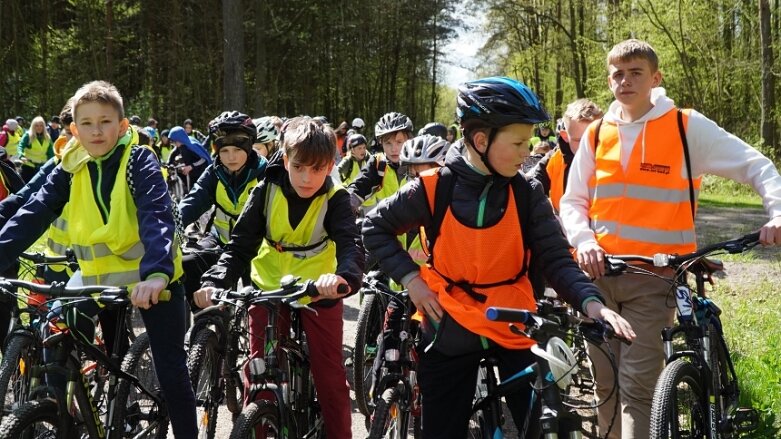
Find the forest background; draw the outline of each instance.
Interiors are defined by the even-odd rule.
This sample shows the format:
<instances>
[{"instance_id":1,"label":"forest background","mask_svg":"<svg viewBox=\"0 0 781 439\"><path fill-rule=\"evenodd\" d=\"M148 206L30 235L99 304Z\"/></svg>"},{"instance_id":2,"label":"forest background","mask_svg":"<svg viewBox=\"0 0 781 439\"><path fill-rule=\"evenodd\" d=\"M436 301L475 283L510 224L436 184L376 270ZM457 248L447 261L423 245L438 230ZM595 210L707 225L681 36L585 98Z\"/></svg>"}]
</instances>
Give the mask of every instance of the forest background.
<instances>
[{"instance_id":1,"label":"forest background","mask_svg":"<svg viewBox=\"0 0 781 439\"><path fill-rule=\"evenodd\" d=\"M127 113L158 119L165 128L191 117L200 128L223 109L237 109L253 115L324 115L333 122L362 116L371 126L383 112L395 110L410 115L418 128L431 120L452 124L455 91L442 81L446 62L460 64L459 47L448 46L463 24L464 14L484 14L487 21L472 31L486 34L487 42L479 53L474 77L500 73L528 83L540 95L553 116L558 117L569 100L587 96L606 108L612 98L606 86L605 54L614 43L630 37L648 40L659 52L666 90L679 106L694 107L734 133L778 158L778 92L781 61L777 60L781 38L781 0L473 0L464 2L437 0L0 0L0 107L4 117L57 114L68 97L84 82L102 78L115 83L126 98Z\"/></svg>"}]
</instances>

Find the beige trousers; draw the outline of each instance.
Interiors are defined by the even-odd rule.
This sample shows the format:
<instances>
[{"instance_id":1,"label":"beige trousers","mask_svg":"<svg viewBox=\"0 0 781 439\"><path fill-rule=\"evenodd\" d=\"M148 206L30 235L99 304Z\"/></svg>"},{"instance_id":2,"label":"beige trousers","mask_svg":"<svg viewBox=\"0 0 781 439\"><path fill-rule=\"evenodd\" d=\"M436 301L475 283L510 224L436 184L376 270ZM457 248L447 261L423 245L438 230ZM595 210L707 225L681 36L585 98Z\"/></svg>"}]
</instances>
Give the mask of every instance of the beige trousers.
<instances>
[{"instance_id":1,"label":"beige trousers","mask_svg":"<svg viewBox=\"0 0 781 439\"><path fill-rule=\"evenodd\" d=\"M651 404L655 385L664 365L664 355L660 332L664 327L671 326L675 315L675 302L668 283L656 277L633 274L624 274L619 276L603 278L595 282L604 293L607 307L617 312L631 324L637 337L631 345L626 345L614 339L600 347L614 355L618 372L619 389L614 389L615 377L607 355L594 347L588 348L597 385L597 399L601 406L598 410L598 417L600 436L604 436L610 428L609 439L645 439L649 437Z\"/></svg>"}]
</instances>

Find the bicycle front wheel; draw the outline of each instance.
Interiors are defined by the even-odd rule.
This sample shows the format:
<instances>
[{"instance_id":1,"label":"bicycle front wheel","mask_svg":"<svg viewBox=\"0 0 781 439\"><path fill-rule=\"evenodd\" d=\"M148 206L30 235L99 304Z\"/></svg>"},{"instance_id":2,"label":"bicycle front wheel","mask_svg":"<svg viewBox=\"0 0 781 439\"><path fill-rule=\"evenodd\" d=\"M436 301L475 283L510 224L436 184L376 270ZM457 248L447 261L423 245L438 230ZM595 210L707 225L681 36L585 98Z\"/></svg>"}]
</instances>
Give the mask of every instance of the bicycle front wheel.
<instances>
[{"instance_id":1,"label":"bicycle front wheel","mask_svg":"<svg viewBox=\"0 0 781 439\"><path fill-rule=\"evenodd\" d=\"M278 408L271 401L263 400L259 400L247 405L236 420L230 436L231 439L259 438L271 438L275 439L282 438L285 429L280 420Z\"/></svg>"},{"instance_id":2,"label":"bicycle front wheel","mask_svg":"<svg viewBox=\"0 0 781 439\"><path fill-rule=\"evenodd\" d=\"M118 385L111 424L114 430L124 434L119 437L134 437L141 431L153 432L144 436L160 439L166 439L169 421L164 407L161 407L148 395L141 391L128 379L120 379ZM141 383L152 392L159 393L160 388L152 360L148 334L144 333L138 335L136 339L131 345L123 361L122 370L138 378Z\"/></svg>"},{"instance_id":3,"label":"bicycle front wheel","mask_svg":"<svg viewBox=\"0 0 781 439\"><path fill-rule=\"evenodd\" d=\"M386 389L381 398L377 401L377 405L373 413L371 426L369 434L369 439L380 439L384 438L395 439L407 439L409 431L410 412L402 409L400 400L401 396L399 389L394 387ZM415 423L412 433L413 438L420 438L419 426Z\"/></svg>"},{"instance_id":4,"label":"bicycle front wheel","mask_svg":"<svg viewBox=\"0 0 781 439\"><path fill-rule=\"evenodd\" d=\"M372 383L372 371L375 358L378 353L378 337L382 330L383 320L385 312L384 301L375 294L368 294L364 296L364 301L358 316L353 358L353 385L357 407L364 416L370 416L372 412L370 391Z\"/></svg>"},{"instance_id":5,"label":"bicycle front wheel","mask_svg":"<svg viewBox=\"0 0 781 439\"><path fill-rule=\"evenodd\" d=\"M0 425L0 439L37 438L57 438L66 437L75 439L76 435L71 430L71 434L66 435L60 429L57 403L52 399L43 399L28 402L22 405L5 417Z\"/></svg>"},{"instance_id":6,"label":"bicycle front wheel","mask_svg":"<svg viewBox=\"0 0 781 439\"><path fill-rule=\"evenodd\" d=\"M699 370L691 363L682 359L678 359L668 364L660 376L655 389L650 423L651 427L651 439L676 439L680 438L697 439L706 437L708 422L708 405Z\"/></svg>"},{"instance_id":7,"label":"bicycle front wheel","mask_svg":"<svg viewBox=\"0 0 781 439\"><path fill-rule=\"evenodd\" d=\"M24 334L12 334L8 341L6 350L0 365L0 393L4 399L2 408L4 412L27 401L29 387L31 367L40 363L40 351L34 347L35 342L32 336Z\"/></svg>"},{"instance_id":8,"label":"bicycle front wheel","mask_svg":"<svg viewBox=\"0 0 781 439\"><path fill-rule=\"evenodd\" d=\"M196 399L196 404L199 438L214 439L216 430L219 403L221 399L220 376L221 369L220 365L221 359L218 350L218 342L216 333L212 329L205 328L196 334L195 339L190 348L187 364Z\"/></svg>"}]
</instances>

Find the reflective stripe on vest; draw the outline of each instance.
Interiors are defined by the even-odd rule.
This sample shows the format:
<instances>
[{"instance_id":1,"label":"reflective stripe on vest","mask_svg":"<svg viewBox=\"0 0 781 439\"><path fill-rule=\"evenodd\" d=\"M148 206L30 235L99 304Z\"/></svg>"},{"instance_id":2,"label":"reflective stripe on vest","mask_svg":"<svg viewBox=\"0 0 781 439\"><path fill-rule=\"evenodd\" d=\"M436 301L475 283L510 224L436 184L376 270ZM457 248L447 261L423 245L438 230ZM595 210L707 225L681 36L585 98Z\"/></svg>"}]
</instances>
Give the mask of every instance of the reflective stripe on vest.
<instances>
[{"instance_id":1,"label":"reflective stripe on vest","mask_svg":"<svg viewBox=\"0 0 781 439\"><path fill-rule=\"evenodd\" d=\"M96 202L88 166L84 166L73 175L68 209L62 217L67 225L67 238L77 257L85 285L92 285L96 284L132 287L135 283L140 282L140 262L145 250L140 238L136 206L125 178L133 146L124 149L111 194L111 208L105 225ZM174 247L174 276L169 280L174 281L182 276L181 255L179 247ZM102 171L98 165L99 179Z\"/></svg>"},{"instance_id":2,"label":"reflective stripe on vest","mask_svg":"<svg viewBox=\"0 0 781 439\"><path fill-rule=\"evenodd\" d=\"M550 184L549 198L553 207L554 207L555 212L559 212L560 201L564 193L565 181L564 182L565 172L567 166L564 160L563 154L560 149L556 149L549 159L546 169Z\"/></svg>"},{"instance_id":3,"label":"reflective stripe on vest","mask_svg":"<svg viewBox=\"0 0 781 439\"><path fill-rule=\"evenodd\" d=\"M242 211L251 191L257 184L257 178L247 183L243 191L238 198L238 202L234 204L228 195L224 184L218 178L218 182L215 195L215 201L216 205L214 221L213 223L217 232L218 237L223 244L227 244L230 239L230 235L238 217Z\"/></svg>"},{"instance_id":4,"label":"reflective stripe on vest","mask_svg":"<svg viewBox=\"0 0 781 439\"><path fill-rule=\"evenodd\" d=\"M659 253L686 253L696 250L696 237L689 194L689 184L677 119L677 109L673 109L659 118L648 121L633 147L626 169L621 164L621 144L618 129L615 124L603 120L599 134L599 140L595 153L595 173L589 181L589 191L591 202L589 213L591 224L599 244L607 253L620 254L636 254L649 256ZM588 135L594 139L596 122L588 127ZM700 178L693 180L696 198L700 185ZM688 110L683 110L684 128L688 122Z\"/></svg>"},{"instance_id":5,"label":"reflective stripe on vest","mask_svg":"<svg viewBox=\"0 0 781 439\"><path fill-rule=\"evenodd\" d=\"M48 150L51 145L51 141L43 137L43 143L38 136L33 136L30 142L30 146L24 152L24 156L29 160L23 164L29 166L39 166L43 164L47 161L47 154Z\"/></svg>"},{"instance_id":6,"label":"reflective stripe on vest","mask_svg":"<svg viewBox=\"0 0 781 439\"><path fill-rule=\"evenodd\" d=\"M328 207L328 201L337 192L344 189L339 183L332 183L327 193L318 196L312 200L306 213L295 229L290 226L289 219L288 201L278 186L268 182L264 212L266 213L266 236L258 251L258 255L251 261L251 280L262 290L279 288L279 280L286 275L300 276L302 280L317 279L321 274L332 273L336 271L336 250L334 242L328 238L324 226L324 220ZM269 239L291 247L304 247L323 241L322 245L314 249L300 252L294 251L280 251L271 244Z\"/></svg>"},{"instance_id":7,"label":"reflective stripe on vest","mask_svg":"<svg viewBox=\"0 0 781 439\"><path fill-rule=\"evenodd\" d=\"M535 301L531 283L525 274L512 283L485 288L473 288L487 299L481 303L459 286L451 286L439 273L458 282L463 281L473 284L489 284L515 278L524 263L525 253L520 221L514 195L510 191L504 215L498 223L489 227L479 228L469 227L461 224L448 207L433 249L433 268L427 265L421 266L421 277L438 296L439 303L453 319L472 332L484 336L502 346L511 349L525 349L534 344L533 340L512 333L507 324L489 321L485 316L485 310L491 306L509 307L523 309L535 309ZM429 204L432 211L436 184L439 177L437 173L423 173L421 177L429 198Z\"/></svg>"},{"instance_id":8,"label":"reflective stripe on vest","mask_svg":"<svg viewBox=\"0 0 781 439\"><path fill-rule=\"evenodd\" d=\"M68 215L67 211L70 204L66 204L62 212L60 217L56 218L48 229L47 236L47 245L44 251L46 255L53 256L62 256L66 254L68 246L67 225L67 221L63 218ZM49 269L60 272L66 269L66 265L54 264L49 266ZM67 273L71 274L70 269Z\"/></svg>"}]
</instances>

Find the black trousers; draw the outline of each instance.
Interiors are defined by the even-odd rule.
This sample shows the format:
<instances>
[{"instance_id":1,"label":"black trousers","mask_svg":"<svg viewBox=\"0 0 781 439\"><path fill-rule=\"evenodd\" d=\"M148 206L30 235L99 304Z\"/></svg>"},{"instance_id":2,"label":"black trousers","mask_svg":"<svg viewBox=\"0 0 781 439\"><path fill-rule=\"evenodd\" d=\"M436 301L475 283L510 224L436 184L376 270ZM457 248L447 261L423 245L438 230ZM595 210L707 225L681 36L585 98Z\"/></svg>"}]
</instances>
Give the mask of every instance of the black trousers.
<instances>
[{"instance_id":1,"label":"black trousers","mask_svg":"<svg viewBox=\"0 0 781 439\"><path fill-rule=\"evenodd\" d=\"M452 357L431 349L427 352L421 352L418 374L422 397L422 438L427 439L453 439L466 437L473 399L475 391L480 360L490 353L499 359L499 376L503 380L524 369L537 360L530 350L513 350L497 347L485 351ZM539 420L541 412L541 407L537 398L534 407L530 408L532 388L531 384L515 394L505 397L516 425L520 432L530 410L527 432L519 438L540 438Z\"/></svg>"}]
</instances>

